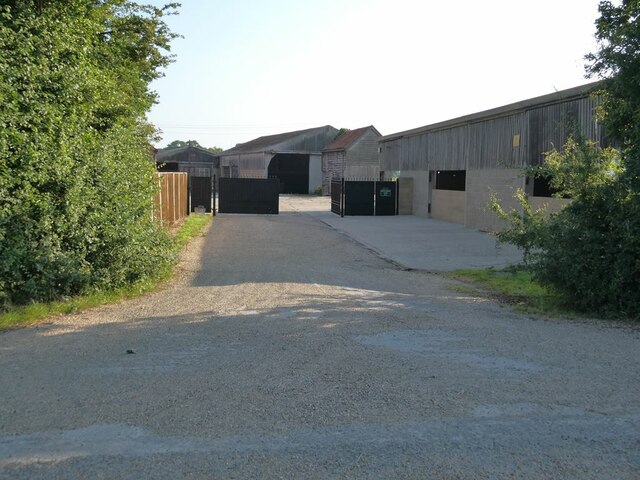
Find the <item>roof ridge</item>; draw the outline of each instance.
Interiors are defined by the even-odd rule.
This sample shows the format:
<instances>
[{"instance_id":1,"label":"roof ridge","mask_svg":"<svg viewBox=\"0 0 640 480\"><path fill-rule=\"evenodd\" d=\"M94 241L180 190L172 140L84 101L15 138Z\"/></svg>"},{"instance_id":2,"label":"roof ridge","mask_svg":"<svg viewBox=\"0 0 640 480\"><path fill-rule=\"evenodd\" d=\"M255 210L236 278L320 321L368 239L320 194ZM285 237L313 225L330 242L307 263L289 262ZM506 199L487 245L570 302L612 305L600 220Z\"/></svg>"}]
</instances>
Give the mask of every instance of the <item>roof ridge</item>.
<instances>
[{"instance_id":1,"label":"roof ridge","mask_svg":"<svg viewBox=\"0 0 640 480\"><path fill-rule=\"evenodd\" d=\"M541 107L550 104L558 103L569 98L578 97L592 93L604 82L600 80L574 87L514 102L500 106L426 125L411 129L398 132L383 136L380 140L381 142L391 141L403 137L418 135L425 132L449 128L468 123L478 122L486 119L507 116L521 110L527 110Z\"/></svg>"},{"instance_id":2,"label":"roof ridge","mask_svg":"<svg viewBox=\"0 0 640 480\"><path fill-rule=\"evenodd\" d=\"M261 152L278 145L299 135L315 131L320 132L326 129L335 129L335 127L328 125L322 125L324 126L315 127L269 135L264 135L253 139L246 142L237 144L237 145L218 154L218 155L222 155L238 153L254 153ZM250 150L255 147L255 152Z\"/></svg>"},{"instance_id":3,"label":"roof ridge","mask_svg":"<svg viewBox=\"0 0 640 480\"><path fill-rule=\"evenodd\" d=\"M360 127L356 129L346 131L341 135L329 144L323 148L323 151L339 150L348 148L366 133L369 129L373 129L373 130L378 136L382 136L378 130L372 125L369 125L364 127Z\"/></svg>"}]
</instances>

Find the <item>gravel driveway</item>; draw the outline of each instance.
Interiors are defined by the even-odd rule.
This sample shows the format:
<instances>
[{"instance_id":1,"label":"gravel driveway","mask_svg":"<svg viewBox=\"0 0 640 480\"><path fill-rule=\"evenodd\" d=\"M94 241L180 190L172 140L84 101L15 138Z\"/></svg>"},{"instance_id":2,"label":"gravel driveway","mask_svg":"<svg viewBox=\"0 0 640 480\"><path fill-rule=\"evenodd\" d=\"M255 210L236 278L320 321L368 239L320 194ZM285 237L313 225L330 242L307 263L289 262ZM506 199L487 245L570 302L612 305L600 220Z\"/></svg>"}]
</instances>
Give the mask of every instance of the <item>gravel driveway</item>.
<instances>
[{"instance_id":1,"label":"gravel driveway","mask_svg":"<svg viewBox=\"0 0 640 480\"><path fill-rule=\"evenodd\" d=\"M517 314L492 302L453 292L450 281L435 275L401 270L305 213L285 212L278 216L217 216L208 236L193 241L183 259L178 280L161 291L132 301L54 319L40 326L0 334L0 479L190 478L508 478L631 479L640 477L640 332L631 326L610 322L542 319Z\"/></svg>"}]
</instances>

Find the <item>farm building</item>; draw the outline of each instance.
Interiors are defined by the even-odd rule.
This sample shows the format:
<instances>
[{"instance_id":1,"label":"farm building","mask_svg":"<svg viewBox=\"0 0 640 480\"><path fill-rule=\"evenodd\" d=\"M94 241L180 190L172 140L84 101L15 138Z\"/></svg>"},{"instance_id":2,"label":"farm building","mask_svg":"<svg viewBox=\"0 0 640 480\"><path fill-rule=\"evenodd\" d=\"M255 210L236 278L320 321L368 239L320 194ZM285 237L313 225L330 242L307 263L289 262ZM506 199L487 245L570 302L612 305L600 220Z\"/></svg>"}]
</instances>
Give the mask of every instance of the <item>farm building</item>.
<instances>
[{"instance_id":1,"label":"farm building","mask_svg":"<svg viewBox=\"0 0 640 480\"><path fill-rule=\"evenodd\" d=\"M228 177L247 177L260 178L275 177L279 178L283 186L283 193L314 193L322 187L321 152L323 148L333 140L338 132L335 127L327 126L261 137L242 144L218 154L221 168L221 175Z\"/></svg>"},{"instance_id":2,"label":"farm building","mask_svg":"<svg viewBox=\"0 0 640 480\"><path fill-rule=\"evenodd\" d=\"M398 177L402 196L407 204L400 206L401 211L448 221L487 231L501 228L500 220L487 208L493 190L508 208L519 207L513 198L514 191L519 188L524 189L535 208L546 203L550 211L560 208L567 200L551 198L546 179L525 178L522 167L540 164L546 152L554 147L561 148L571 133L578 131L585 137L602 143L604 139L603 129L596 121L594 115L598 99L592 94L598 86L597 82L419 128L381 137L379 147L381 175L387 178Z\"/></svg>"},{"instance_id":3,"label":"farm building","mask_svg":"<svg viewBox=\"0 0 640 480\"><path fill-rule=\"evenodd\" d=\"M219 175L219 164L215 154L207 150L198 147L190 146L171 149L159 149L155 156L156 162L158 166L158 171L171 172L186 172L195 177L211 177L214 175Z\"/></svg>"},{"instance_id":4,"label":"farm building","mask_svg":"<svg viewBox=\"0 0 640 480\"><path fill-rule=\"evenodd\" d=\"M382 136L375 127L369 126L345 132L322 150L323 194L329 194L330 183L332 178L378 178L379 174L378 151L378 139Z\"/></svg>"},{"instance_id":5,"label":"farm building","mask_svg":"<svg viewBox=\"0 0 640 480\"><path fill-rule=\"evenodd\" d=\"M188 146L179 148L158 150L155 156L158 172L185 172L189 174L189 197L192 211L197 207L203 207L206 212L211 212L212 204L212 189L214 176L219 177L219 161L214 153L195 146Z\"/></svg>"}]
</instances>

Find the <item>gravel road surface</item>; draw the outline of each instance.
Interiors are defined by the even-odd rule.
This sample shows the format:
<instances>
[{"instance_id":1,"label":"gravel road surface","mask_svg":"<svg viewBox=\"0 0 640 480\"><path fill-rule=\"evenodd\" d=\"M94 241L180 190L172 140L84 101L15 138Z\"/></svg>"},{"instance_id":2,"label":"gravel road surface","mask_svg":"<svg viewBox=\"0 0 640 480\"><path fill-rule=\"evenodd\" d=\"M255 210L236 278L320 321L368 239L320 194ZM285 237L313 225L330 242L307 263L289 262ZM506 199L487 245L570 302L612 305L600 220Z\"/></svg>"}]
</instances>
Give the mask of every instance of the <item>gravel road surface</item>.
<instances>
[{"instance_id":1,"label":"gravel road surface","mask_svg":"<svg viewBox=\"0 0 640 480\"><path fill-rule=\"evenodd\" d=\"M177 280L162 290L135 300L51 320L39 326L0 334L0 479L244 478L617 479L640 479L640 332L630 324L589 320L542 319L518 314L493 302L454 292L452 282L437 275L402 270L308 214L286 211L279 216L219 215L206 237L195 240L184 255Z\"/></svg>"}]
</instances>

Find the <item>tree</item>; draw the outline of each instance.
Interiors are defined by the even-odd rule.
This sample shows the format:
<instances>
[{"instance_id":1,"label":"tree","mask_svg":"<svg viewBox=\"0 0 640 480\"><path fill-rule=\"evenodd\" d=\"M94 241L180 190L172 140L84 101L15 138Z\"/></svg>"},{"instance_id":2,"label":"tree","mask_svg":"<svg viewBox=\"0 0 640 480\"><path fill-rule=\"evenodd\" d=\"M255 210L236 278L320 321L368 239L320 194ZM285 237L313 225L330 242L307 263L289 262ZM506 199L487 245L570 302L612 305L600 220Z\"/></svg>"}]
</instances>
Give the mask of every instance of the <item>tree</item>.
<instances>
[{"instance_id":1,"label":"tree","mask_svg":"<svg viewBox=\"0 0 640 480\"><path fill-rule=\"evenodd\" d=\"M185 141L179 140L175 140L171 142L164 148L168 149L172 149L183 148L188 146L193 147L204 148L195 140L189 140Z\"/></svg>"},{"instance_id":2,"label":"tree","mask_svg":"<svg viewBox=\"0 0 640 480\"><path fill-rule=\"evenodd\" d=\"M605 80L604 87L601 92L603 101L599 113L608 134L618 140L622 147L622 156L626 171L624 179L629 182L628 186L637 192L640 185L640 90L638 86L640 82L640 0L623 0L618 7L610 1L602 1L599 6L600 16L596 22L596 38L598 42L598 51L586 56L588 61L587 72L589 76L596 76Z\"/></svg>"},{"instance_id":3,"label":"tree","mask_svg":"<svg viewBox=\"0 0 640 480\"><path fill-rule=\"evenodd\" d=\"M332 141L336 141L339 138L351 130L347 128L342 127L344 128L340 128L334 137Z\"/></svg>"},{"instance_id":4,"label":"tree","mask_svg":"<svg viewBox=\"0 0 640 480\"><path fill-rule=\"evenodd\" d=\"M638 88L640 73L640 2L636 0L623 0L618 7L608 0L599 4L600 16L596 22L598 50L585 58L590 62L586 73L604 78L603 87L599 94L602 100L598 113L607 133L620 147L618 151L571 137L562 150L549 152L542 167L528 170L529 175L541 174L549 175L559 195L570 195L573 201L560 212L545 219L540 212L532 211L523 192L518 193L523 207L523 212L504 212L497 201L492 202L494 210L511 225L497 235L501 240L513 243L523 249L526 262L540 282L563 294L569 303L586 311L640 318L640 92Z\"/></svg>"},{"instance_id":5,"label":"tree","mask_svg":"<svg viewBox=\"0 0 640 480\"><path fill-rule=\"evenodd\" d=\"M218 147L204 147L199 144L196 140L190 140L184 141L178 140L174 140L168 144L165 148L168 149L174 149L187 147L187 146L200 148L211 152L215 154L219 153L223 151L223 149Z\"/></svg>"},{"instance_id":6,"label":"tree","mask_svg":"<svg viewBox=\"0 0 640 480\"><path fill-rule=\"evenodd\" d=\"M219 147L209 147L205 149L207 150L213 153L214 154L222 153L223 149Z\"/></svg>"},{"instance_id":7,"label":"tree","mask_svg":"<svg viewBox=\"0 0 640 480\"><path fill-rule=\"evenodd\" d=\"M172 13L177 4L159 8L126 0L65 0L64 4L53 0L0 1L0 202L0 307L38 300L49 300L98 288L120 287L152 275L170 259L168 237L152 220L153 164L150 160L149 145L155 130L145 122L145 114L157 98L148 86L171 60L168 50L174 36L163 21L163 16Z\"/></svg>"}]
</instances>

